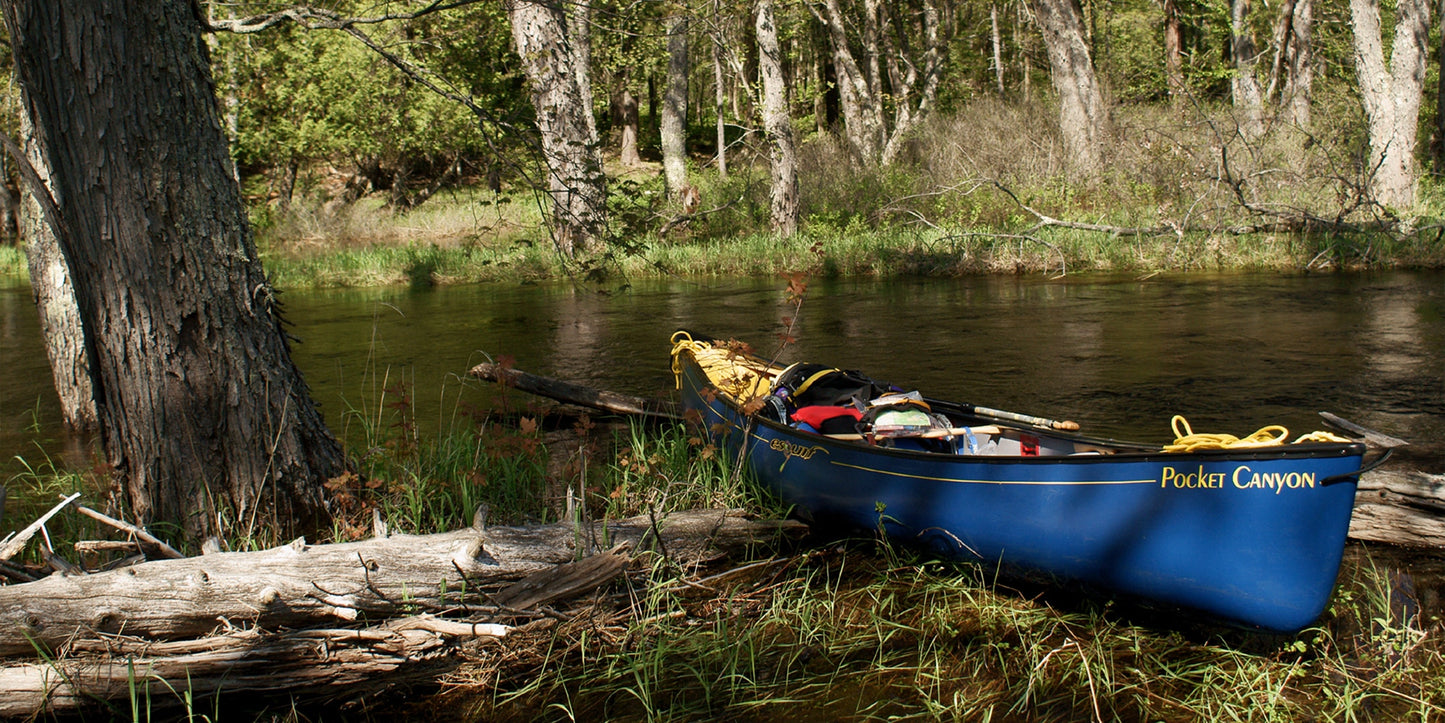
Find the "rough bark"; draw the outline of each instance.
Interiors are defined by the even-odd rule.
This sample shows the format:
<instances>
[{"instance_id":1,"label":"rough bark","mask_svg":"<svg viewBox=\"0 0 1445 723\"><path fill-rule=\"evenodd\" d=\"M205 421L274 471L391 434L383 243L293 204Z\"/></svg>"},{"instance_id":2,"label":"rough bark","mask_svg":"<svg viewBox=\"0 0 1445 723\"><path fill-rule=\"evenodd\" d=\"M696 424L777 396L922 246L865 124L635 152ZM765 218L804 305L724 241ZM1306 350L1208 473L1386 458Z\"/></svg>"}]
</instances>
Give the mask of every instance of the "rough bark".
<instances>
[{"instance_id":1,"label":"rough bark","mask_svg":"<svg viewBox=\"0 0 1445 723\"><path fill-rule=\"evenodd\" d=\"M668 59L665 90L660 121L660 137L665 185L670 198L678 201L687 184L686 153L687 93L688 87L688 17L680 7L677 14L667 19L667 41Z\"/></svg>"},{"instance_id":2,"label":"rough bark","mask_svg":"<svg viewBox=\"0 0 1445 723\"><path fill-rule=\"evenodd\" d=\"M1106 132L1107 116L1087 46L1084 41L1082 22L1071 0L1031 0L1049 58L1053 84L1059 99L1060 127L1071 170L1080 175L1093 175L1100 169L1102 140Z\"/></svg>"},{"instance_id":3,"label":"rough bark","mask_svg":"<svg viewBox=\"0 0 1445 723\"><path fill-rule=\"evenodd\" d=\"M592 93L587 74L590 48L584 23L566 13L573 6L522 0L507 3L515 48L520 56L531 92L551 200L555 242L560 253L569 258L590 251L601 237L605 223L606 186L592 106Z\"/></svg>"},{"instance_id":4,"label":"rough bark","mask_svg":"<svg viewBox=\"0 0 1445 723\"><path fill-rule=\"evenodd\" d=\"M759 59L759 70L762 80L762 95L761 102L764 128L770 148L771 194L771 221L774 231L787 238L797 231L799 211L796 150L787 99L787 90L783 75L781 53L771 0L760 0L757 4L755 28Z\"/></svg>"},{"instance_id":5,"label":"rough bark","mask_svg":"<svg viewBox=\"0 0 1445 723\"><path fill-rule=\"evenodd\" d=\"M132 515L144 525L164 521L197 538L216 532L223 518L246 533L265 523L284 531L318 525L326 519L322 482L346 470L344 455L324 423L292 358L275 298L258 259L221 127L197 7L181 0L148 3L8 0L3 5L23 100L58 203L51 216L77 297L106 455L124 486Z\"/></svg>"},{"instance_id":6,"label":"rough bark","mask_svg":"<svg viewBox=\"0 0 1445 723\"><path fill-rule=\"evenodd\" d=\"M84 331L69 272L57 238L43 217L35 192L22 184L22 206L20 226L25 243L32 294L39 312L40 328L65 426L76 431L94 431L98 425L94 386L84 345ZM21 117L21 125L28 161L46 187L40 191L53 196L44 159L35 146L28 117Z\"/></svg>"},{"instance_id":7,"label":"rough bark","mask_svg":"<svg viewBox=\"0 0 1445 723\"><path fill-rule=\"evenodd\" d=\"M1240 132L1247 139L1256 139L1263 135L1264 129L1262 114L1262 94L1254 72L1258 53L1249 24L1250 0L1231 0L1231 53L1235 71L1231 82L1232 98L1235 110L1239 117Z\"/></svg>"},{"instance_id":8,"label":"rough bark","mask_svg":"<svg viewBox=\"0 0 1445 723\"><path fill-rule=\"evenodd\" d=\"M1425 71L1426 44L1429 25L1429 7L1426 0L1402 0L1397 4L1395 33L1390 63L1384 61L1378 0L1350 0L1357 77L1369 128L1370 189L1376 201L1387 206L1405 209L1413 205L1416 176L1414 146Z\"/></svg>"}]
</instances>

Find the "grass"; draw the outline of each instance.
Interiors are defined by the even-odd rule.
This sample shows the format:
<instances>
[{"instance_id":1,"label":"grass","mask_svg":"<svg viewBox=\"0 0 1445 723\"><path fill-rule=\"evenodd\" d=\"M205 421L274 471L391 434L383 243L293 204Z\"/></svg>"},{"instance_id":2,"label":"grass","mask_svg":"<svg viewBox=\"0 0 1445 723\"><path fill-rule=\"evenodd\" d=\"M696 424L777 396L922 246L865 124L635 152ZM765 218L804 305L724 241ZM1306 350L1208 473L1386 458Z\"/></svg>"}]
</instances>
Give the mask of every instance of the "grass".
<instances>
[{"instance_id":1,"label":"grass","mask_svg":"<svg viewBox=\"0 0 1445 723\"><path fill-rule=\"evenodd\" d=\"M1331 607L1318 626L1294 635L1261 635L1223 628L1071 588L1001 578L987 566L938 562L876 539L862 538L794 551L760 550L755 557L685 571L654 555L610 588L565 610L555 625L519 627L499 653L479 655L450 675L439 689L415 691L371 710L381 719L401 710L411 717L453 720L902 720L1179 721L1434 720L1445 716L1445 645L1438 610L1422 610L1398 566L1373 559L1370 548L1353 548ZM465 526L478 505L490 506L489 522L508 523L554 520L573 515L604 519L703 506L745 508L770 517L784 513L693 431L680 425L600 427L587 420L548 425L542 410L500 402L490 409L460 410L447 430L422 434L411 419L407 388L383 377L375 402L348 411L348 437L365 473L332 493L344 515L335 532L338 539L367 535L374 508L394 531L427 532ZM42 464L13 481L38 498L88 486L87 478ZM324 720L332 714L308 709L305 716Z\"/></svg>"},{"instance_id":2,"label":"grass","mask_svg":"<svg viewBox=\"0 0 1445 723\"><path fill-rule=\"evenodd\" d=\"M909 553L873 554L863 547L827 549L773 561L704 592L676 582L671 571L656 570L632 591L635 623L615 629L554 630L549 655L496 688L456 682L442 700L470 706L469 720L499 719L744 720L1179 720L1434 720L1445 714L1445 659L1437 621L1398 618L1387 626L1391 600L1377 592L1388 573L1365 565L1349 568L1337 601L1321 625L1294 636L1263 636L1199 625L1155 626L1168 618L1154 611L1129 611L1104 600L1000 583L983 567L928 562Z\"/></svg>"}]
</instances>

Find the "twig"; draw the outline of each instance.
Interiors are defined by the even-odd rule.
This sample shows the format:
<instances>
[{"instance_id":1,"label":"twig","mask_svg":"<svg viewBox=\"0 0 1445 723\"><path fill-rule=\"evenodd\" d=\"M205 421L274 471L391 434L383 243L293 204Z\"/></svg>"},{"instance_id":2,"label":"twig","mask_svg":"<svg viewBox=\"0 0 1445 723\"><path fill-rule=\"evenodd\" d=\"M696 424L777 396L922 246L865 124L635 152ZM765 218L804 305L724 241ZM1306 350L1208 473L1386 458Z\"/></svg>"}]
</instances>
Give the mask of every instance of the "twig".
<instances>
[{"instance_id":1,"label":"twig","mask_svg":"<svg viewBox=\"0 0 1445 723\"><path fill-rule=\"evenodd\" d=\"M175 559L181 559L186 556L141 528L126 522L113 518L81 505L77 507L77 511L84 515L133 535L139 539L156 547L163 556Z\"/></svg>"},{"instance_id":2,"label":"twig","mask_svg":"<svg viewBox=\"0 0 1445 723\"><path fill-rule=\"evenodd\" d=\"M0 550L0 561L8 561L21 551L29 540L42 528L45 523L64 508L80 497L82 493L76 493L66 498L8 541Z\"/></svg>"}]
</instances>

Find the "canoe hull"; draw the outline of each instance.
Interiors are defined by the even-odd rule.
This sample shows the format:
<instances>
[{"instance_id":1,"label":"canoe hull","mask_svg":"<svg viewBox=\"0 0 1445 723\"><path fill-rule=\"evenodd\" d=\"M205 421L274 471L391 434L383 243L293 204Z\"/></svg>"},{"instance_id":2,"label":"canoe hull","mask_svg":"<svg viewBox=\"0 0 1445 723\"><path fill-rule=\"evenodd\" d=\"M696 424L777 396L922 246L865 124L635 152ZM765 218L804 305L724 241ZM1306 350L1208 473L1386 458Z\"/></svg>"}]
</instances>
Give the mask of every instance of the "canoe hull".
<instances>
[{"instance_id":1,"label":"canoe hull","mask_svg":"<svg viewBox=\"0 0 1445 723\"><path fill-rule=\"evenodd\" d=\"M679 376L685 406L702 414L702 420L730 450L745 442L745 462L757 479L820 523L858 530L884 529L892 539L925 546L951 559L977 560L1037 571L1203 612L1227 621L1274 631L1295 631L1314 623L1327 604L1337 576L1350 519L1363 446L1341 444L1293 445L1246 451L1213 450L1188 454L1128 454L1039 457L940 455L882 449L810 434L770 421L746 418L730 401L709 392L707 380L696 364L682 363Z\"/></svg>"}]
</instances>

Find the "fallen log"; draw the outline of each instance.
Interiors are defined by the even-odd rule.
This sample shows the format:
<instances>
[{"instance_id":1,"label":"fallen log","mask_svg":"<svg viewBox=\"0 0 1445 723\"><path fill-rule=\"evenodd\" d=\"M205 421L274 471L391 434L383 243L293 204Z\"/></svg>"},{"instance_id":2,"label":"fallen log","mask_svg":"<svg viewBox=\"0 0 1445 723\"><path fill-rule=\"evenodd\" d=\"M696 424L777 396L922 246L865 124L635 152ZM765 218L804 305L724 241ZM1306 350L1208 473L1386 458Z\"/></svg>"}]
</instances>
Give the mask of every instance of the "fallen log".
<instances>
[{"instance_id":1,"label":"fallen log","mask_svg":"<svg viewBox=\"0 0 1445 723\"><path fill-rule=\"evenodd\" d=\"M509 631L498 625L468 626L458 622L413 617L363 629L316 629L278 633L257 629L233 631L194 640L151 642L116 635L75 642L64 657L46 661L0 664L0 720L81 713L118 701L126 709L133 700L147 713L194 703L219 694L283 692L296 698L317 699L352 698L377 692L394 685L433 679L456 667L463 660L456 653L458 638L496 639Z\"/></svg>"},{"instance_id":2,"label":"fallen log","mask_svg":"<svg viewBox=\"0 0 1445 723\"><path fill-rule=\"evenodd\" d=\"M496 381L506 386L560 401L618 414L635 415L677 420L682 418L674 405L666 401L633 396L590 388L585 386L533 374L490 363L482 363L471 369L468 375L487 381Z\"/></svg>"},{"instance_id":3,"label":"fallen log","mask_svg":"<svg viewBox=\"0 0 1445 723\"><path fill-rule=\"evenodd\" d=\"M1375 470L1360 477L1349 534L1352 539L1411 546L1445 547L1445 476L1415 471Z\"/></svg>"},{"instance_id":4,"label":"fallen log","mask_svg":"<svg viewBox=\"0 0 1445 723\"><path fill-rule=\"evenodd\" d=\"M56 574L37 581L0 587L0 657L61 653L78 641L121 635L152 641L203 637L219 629L301 627L381 620L421 610L466 609L486 604L484 597L534 573L551 572L558 566L586 556L594 539L637 549L654 533L662 539L661 547L678 562L698 561L731 549L803 532L800 522L754 520L737 511L704 510L676 513L660 518L656 531L650 517L576 526L563 523L530 527L479 527L425 536L398 535L352 543L309 545L302 540L265 551L221 553L175 560L158 560L116 570L75 577ZM549 598L533 588L513 601L539 605ZM575 575L563 575L566 595L580 589Z\"/></svg>"}]
</instances>

